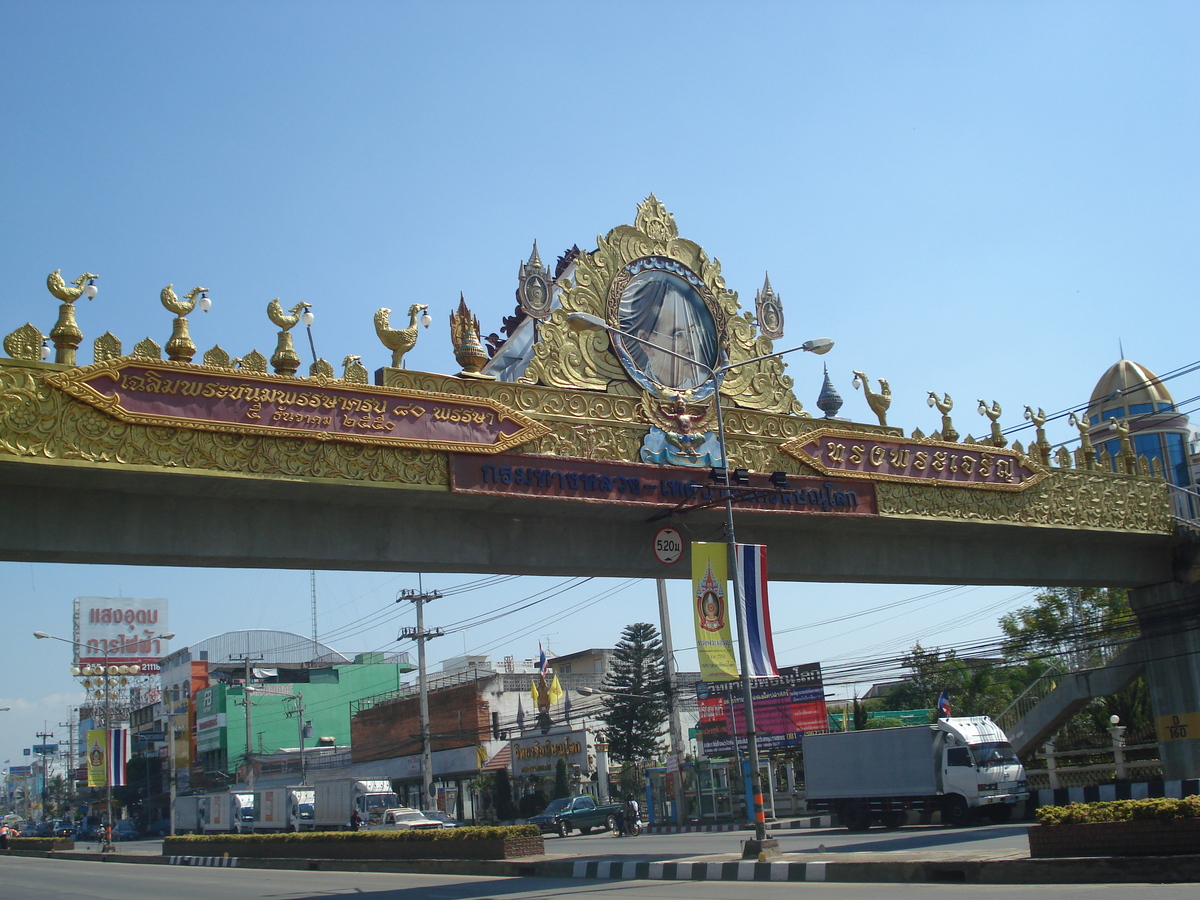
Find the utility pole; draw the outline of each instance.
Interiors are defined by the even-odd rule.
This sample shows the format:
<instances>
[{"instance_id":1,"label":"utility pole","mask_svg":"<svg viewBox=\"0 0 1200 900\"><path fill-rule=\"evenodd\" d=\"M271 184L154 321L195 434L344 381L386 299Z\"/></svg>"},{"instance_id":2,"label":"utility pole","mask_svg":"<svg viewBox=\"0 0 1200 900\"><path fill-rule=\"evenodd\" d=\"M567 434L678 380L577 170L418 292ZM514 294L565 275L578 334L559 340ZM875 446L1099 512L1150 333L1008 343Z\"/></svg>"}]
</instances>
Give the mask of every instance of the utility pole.
<instances>
[{"instance_id":1,"label":"utility pole","mask_svg":"<svg viewBox=\"0 0 1200 900\"><path fill-rule=\"evenodd\" d=\"M35 733L40 740L40 749L42 776L42 789L41 794L42 822L48 821L48 781L47 744L47 739L53 737L53 733L45 732ZM48 728L48 724L44 721L44 729Z\"/></svg>"},{"instance_id":2,"label":"utility pole","mask_svg":"<svg viewBox=\"0 0 1200 900\"><path fill-rule=\"evenodd\" d=\"M285 702L297 704L285 713L287 717L297 717L299 745L299 753L301 772L301 785L306 784L307 780L304 752L304 742L307 730L311 728L311 723L304 720L305 707L302 693L297 693L289 697L285 698Z\"/></svg>"},{"instance_id":3,"label":"utility pole","mask_svg":"<svg viewBox=\"0 0 1200 900\"><path fill-rule=\"evenodd\" d=\"M673 776L674 821L678 824L684 824L682 769L683 739L676 685L676 663L674 658L665 579L658 578L657 585L660 625L664 654L664 667L666 695L668 704L669 736L670 741L668 770Z\"/></svg>"},{"instance_id":4,"label":"utility pole","mask_svg":"<svg viewBox=\"0 0 1200 900\"><path fill-rule=\"evenodd\" d=\"M262 654L252 655L248 653L238 656L230 656L231 661L245 662L244 696L245 720L245 763L247 770L247 784L249 792L253 793L254 785L252 730L251 670L251 661L260 661L264 658Z\"/></svg>"},{"instance_id":5,"label":"utility pole","mask_svg":"<svg viewBox=\"0 0 1200 900\"><path fill-rule=\"evenodd\" d=\"M68 723L59 723L58 727L67 727L69 732L68 755L68 775L66 782L67 799L71 801L74 797L75 759L75 746L76 710L71 708Z\"/></svg>"},{"instance_id":6,"label":"utility pole","mask_svg":"<svg viewBox=\"0 0 1200 900\"><path fill-rule=\"evenodd\" d=\"M425 645L428 640L445 635L441 628L428 631L424 629L423 605L433 599L440 599L443 595L437 591L425 593L419 575L419 587L418 591L406 590L401 591L396 602L407 600L414 603L416 607L417 624L415 628L403 628L398 639L412 639L417 642L418 652L418 676L422 749L422 773L423 783L420 807L423 811L429 808L429 800L432 793L433 775L428 703L428 689L426 673L426 656Z\"/></svg>"}]
</instances>

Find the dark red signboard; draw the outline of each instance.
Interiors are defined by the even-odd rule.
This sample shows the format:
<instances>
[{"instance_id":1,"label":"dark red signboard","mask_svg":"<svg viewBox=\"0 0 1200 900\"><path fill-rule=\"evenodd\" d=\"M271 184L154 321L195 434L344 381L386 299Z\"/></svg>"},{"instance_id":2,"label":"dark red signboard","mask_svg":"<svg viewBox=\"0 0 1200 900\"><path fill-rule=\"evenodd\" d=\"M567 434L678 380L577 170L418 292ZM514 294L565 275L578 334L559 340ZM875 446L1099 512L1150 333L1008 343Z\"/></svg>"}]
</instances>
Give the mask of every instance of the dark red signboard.
<instances>
[{"instance_id":1,"label":"dark red signboard","mask_svg":"<svg viewBox=\"0 0 1200 900\"><path fill-rule=\"evenodd\" d=\"M483 453L510 448L543 435L548 429L525 416L490 400L429 392L209 370L179 364L136 361L126 358L47 377L48 382L124 421L243 433L253 433L452 450L468 449Z\"/></svg>"},{"instance_id":2,"label":"dark red signboard","mask_svg":"<svg viewBox=\"0 0 1200 900\"><path fill-rule=\"evenodd\" d=\"M451 454L451 487L454 492L636 504L659 507L722 499L721 490L708 479L708 470L507 454L484 457L466 454ZM739 509L798 513L848 515L878 515L873 485L848 480L789 476L787 490L777 490L764 475L750 475L750 487L762 489L760 493L740 491L735 496Z\"/></svg>"},{"instance_id":3,"label":"dark red signboard","mask_svg":"<svg viewBox=\"0 0 1200 900\"><path fill-rule=\"evenodd\" d=\"M1048 473L1027 457L1013 450L979 445L897 438L822 428L786 442L784 450L829 475L880 480L949 483L957 486L1004 490L1020 490L1041 480Z\"/></svg>"}]
</instances>

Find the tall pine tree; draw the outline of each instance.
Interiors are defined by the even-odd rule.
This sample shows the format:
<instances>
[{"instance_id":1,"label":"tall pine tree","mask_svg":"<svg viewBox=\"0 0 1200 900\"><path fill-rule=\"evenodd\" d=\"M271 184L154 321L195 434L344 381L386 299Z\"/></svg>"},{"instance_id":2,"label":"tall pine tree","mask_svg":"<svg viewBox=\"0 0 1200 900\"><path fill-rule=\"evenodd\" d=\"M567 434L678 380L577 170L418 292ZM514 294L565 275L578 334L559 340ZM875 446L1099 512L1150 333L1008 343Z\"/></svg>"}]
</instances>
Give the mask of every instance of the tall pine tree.
<instances>
[{"instance_id":1,"label":"tall pine tree","mask_svg":"<svg viewBox=\"0 0 1200 900\"><path fill-rule=\"evenodd\" d=\"M662 643L657 629L650 623L635 623L625 628L613 654L613 661L604 683L604 689L615 693L604 696L602 717L612 758L619 762L634 762L658 756L662 750L661 736L666 726L667 712Z\"/></svg>"}]
</instances>

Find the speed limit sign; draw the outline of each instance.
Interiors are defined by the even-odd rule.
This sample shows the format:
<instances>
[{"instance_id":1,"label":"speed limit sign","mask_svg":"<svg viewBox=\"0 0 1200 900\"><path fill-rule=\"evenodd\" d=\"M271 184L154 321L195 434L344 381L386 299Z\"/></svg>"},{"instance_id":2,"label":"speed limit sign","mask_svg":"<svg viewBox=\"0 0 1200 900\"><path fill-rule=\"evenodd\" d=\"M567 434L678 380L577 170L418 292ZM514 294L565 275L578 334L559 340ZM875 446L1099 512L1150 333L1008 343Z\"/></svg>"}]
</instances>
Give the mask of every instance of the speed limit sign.
<instances>
[{"instance_id":1,"label":"speed limit sign","mask_svg":"<svg viewBox=\"0 0 1200 900\"><path fill-rule=\"evenodd\" d=\"M669 565L675 563L681 558L683 551L683 542L681 534L673 527L664 527L657 532L654 539L654 551L659 562Z\"/></svg>"}]
</instances>

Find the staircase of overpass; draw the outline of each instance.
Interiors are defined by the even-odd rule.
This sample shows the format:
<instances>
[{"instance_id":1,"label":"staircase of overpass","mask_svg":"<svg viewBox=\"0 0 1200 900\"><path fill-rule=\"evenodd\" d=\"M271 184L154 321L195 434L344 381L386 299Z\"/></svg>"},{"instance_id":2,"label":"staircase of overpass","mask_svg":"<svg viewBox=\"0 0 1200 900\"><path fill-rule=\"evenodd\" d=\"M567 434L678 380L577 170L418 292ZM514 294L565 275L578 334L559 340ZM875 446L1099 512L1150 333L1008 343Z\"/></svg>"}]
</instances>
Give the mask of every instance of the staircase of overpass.
<instances>
[{"instance_id":1,"label":"staircase of overpass","mask_svg":"<svg viewBox=\"0 0 1200 900\"><path fill-rule=\"evenodd\" d=\"M1146 642L1136 639L1098 646L1074 660L1055 662L1020 694L996 719L1009 738L1017 754L1023 756L1044 744L1073 716L1094 698L1112 695L1125 689L1145 670ZM1200 493L1168 484L1173 518L1179 530L1200 535Z\"/></svg>"}]
</instances>

